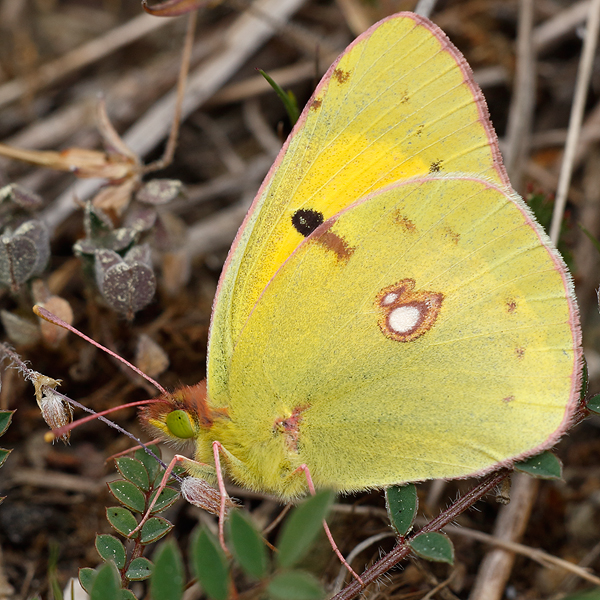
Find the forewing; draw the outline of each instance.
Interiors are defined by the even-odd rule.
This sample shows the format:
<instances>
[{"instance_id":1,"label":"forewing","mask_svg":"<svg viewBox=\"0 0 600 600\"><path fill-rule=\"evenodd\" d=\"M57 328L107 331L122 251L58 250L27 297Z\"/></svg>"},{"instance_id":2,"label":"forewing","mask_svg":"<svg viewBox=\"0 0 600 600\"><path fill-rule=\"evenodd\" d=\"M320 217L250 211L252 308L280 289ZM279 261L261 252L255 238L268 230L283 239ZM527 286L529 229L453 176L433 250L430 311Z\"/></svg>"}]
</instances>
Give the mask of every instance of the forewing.
<instances>
[{"instance_id":1,"label":"forewing","mask_svg":"<svg viewBox=\"0 0 600 600\"><path fill-rule=\"evenodd\" d=\"M209 393L216 403L226 403L226 385L230 359L239 333L264 288L280 266L320 222L328 219L361 197L392 183L420 174L452 172L463 172L487 178L501 185L508 184L501 162L496 137L488 117L485 102L466 62L442 31L427 20L410 13L401 13L379 23L357 39L331 67L317 88L262 186L230 252L220 283L212 317L208 371Z\"/></svg>"}]
</instances>

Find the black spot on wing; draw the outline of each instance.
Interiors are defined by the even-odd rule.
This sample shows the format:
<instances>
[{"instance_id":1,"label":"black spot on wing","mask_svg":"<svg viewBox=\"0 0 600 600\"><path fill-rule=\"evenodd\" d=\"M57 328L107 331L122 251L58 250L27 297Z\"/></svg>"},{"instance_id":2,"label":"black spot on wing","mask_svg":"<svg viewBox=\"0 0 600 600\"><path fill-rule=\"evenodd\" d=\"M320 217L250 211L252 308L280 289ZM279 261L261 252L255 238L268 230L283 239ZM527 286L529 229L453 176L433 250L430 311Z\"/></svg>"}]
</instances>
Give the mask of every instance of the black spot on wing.
<instances>
[{"instance_id":1,"label":"black spot on wing","mask_svg":"<svg viewBox=\"0 0 600 600\"><path fill-rule=\"evenodd\" d=\"M294 227L302 236L307 237L318 227L324 222L324 217L321 212L311 209L301 209L292 214L292 223Z\"/></svg>"}]
</instances>

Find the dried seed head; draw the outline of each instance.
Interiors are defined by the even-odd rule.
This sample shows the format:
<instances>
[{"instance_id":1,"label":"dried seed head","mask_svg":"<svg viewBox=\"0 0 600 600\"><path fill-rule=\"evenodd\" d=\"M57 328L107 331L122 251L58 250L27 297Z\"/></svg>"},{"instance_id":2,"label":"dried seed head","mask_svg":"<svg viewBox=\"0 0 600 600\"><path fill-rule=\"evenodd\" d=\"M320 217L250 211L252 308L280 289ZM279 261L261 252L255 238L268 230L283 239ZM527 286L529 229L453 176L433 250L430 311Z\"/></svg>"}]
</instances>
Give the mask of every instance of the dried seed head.
<instances>
[{"instance_id":1,"label":"dried seed head","mask_svg":"<svg viewBox=\"0 0 600 600\"><path fill-rule=\"evenodd\" d=\"M51 388L45 386L42 398L39 402L43 418L51 429L57 429L71 423L73 419L73 414L71 406L66 402ZM61 436L62 442L68 443L70 436L70 431Z\"/></svg>"},{"instance_id":2,"label":"dried seed head","mask_svg":"<svg viewBox=\"0 0 600 600\"><path fill-rule=\"evenodd\" d=\"M205 480L189 476L184 479L181 485L181 492L184 498L190 503L203 509L212 514L218 515L220 510L221 495L218 490L208 484ZM226 498L226 511L231 508L237 506L230 498Z\"/></svg>"}]
</instances>

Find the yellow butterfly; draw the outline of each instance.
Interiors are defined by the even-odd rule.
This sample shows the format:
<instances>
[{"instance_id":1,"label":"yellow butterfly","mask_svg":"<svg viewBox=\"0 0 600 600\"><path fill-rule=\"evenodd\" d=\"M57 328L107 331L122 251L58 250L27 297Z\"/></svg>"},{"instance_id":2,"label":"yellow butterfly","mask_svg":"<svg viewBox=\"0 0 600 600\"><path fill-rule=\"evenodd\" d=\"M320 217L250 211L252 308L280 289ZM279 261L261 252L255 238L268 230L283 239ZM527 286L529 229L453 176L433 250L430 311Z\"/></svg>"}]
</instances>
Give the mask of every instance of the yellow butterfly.
<instances>
[{"instance_id":1,"label":"yellow butterfly","mask_svg":"<svg viewBox=\"0 0 600 600\"><path fill-rule=\"evenodd\" d=\"M510 189L484 99L464 58L436 25L415 14L401 13L381 21L355 40L327 71L266 178L234 242L222 274L212 315L206 384L184 389L143 410L143 420L165 438L195 441L195 460L185 463L191 475L215 481L214 442L220 443L224 469L237 484L290 500L308 491L303 465L317 486L350 491L434 478L454 478L482 474L551 447L566 430L577 405L582 369L579 320L572 283L563 261L522 200Z\"/></svg>"}]
</instances>

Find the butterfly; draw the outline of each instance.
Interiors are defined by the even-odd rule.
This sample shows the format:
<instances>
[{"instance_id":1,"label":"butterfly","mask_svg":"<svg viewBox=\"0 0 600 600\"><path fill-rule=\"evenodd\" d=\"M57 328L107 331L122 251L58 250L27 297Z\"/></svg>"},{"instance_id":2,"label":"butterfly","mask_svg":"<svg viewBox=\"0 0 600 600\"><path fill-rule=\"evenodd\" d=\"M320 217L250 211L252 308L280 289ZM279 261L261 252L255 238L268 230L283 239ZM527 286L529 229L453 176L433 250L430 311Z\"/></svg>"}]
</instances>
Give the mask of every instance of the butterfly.
<instances>
[{"instance_id":1,"label":"butterfly","mask_svg":"<svg viewBox=\"0 0 600 600\"><path fill-rule=\"evenodd\" d=\"M236 484L290 500L307 493L310 485L347 492L431 479L480 475L532 455L555 444L568 427L577 406L582 374L581 336L573 285L566 265L524 202L510 187L484 99L464 58L440 29L425 18L401 12L373 25L344 51L321 80L262 185L234 241L220 279L211 320L206 381L166 396L142 410L142 421L165 440L194 441L195 457L184 464L191 475L213 483L217 480L216 461Z\"/></svg>"}]
</instances>

